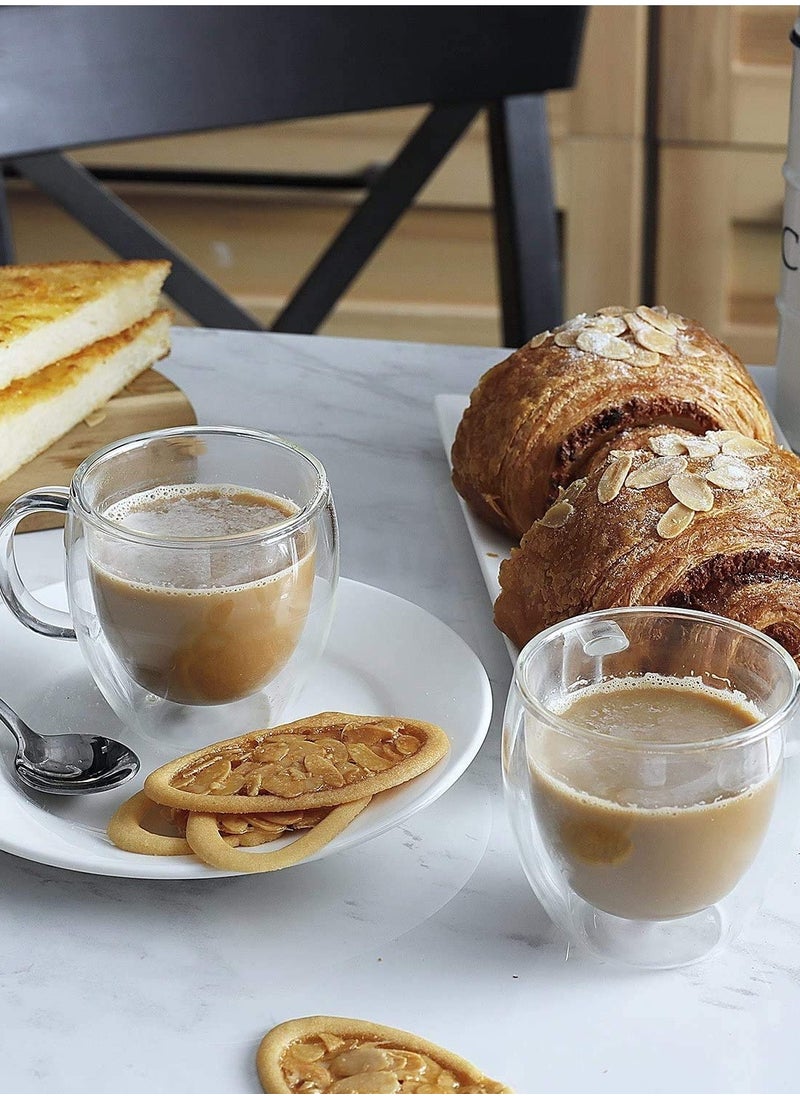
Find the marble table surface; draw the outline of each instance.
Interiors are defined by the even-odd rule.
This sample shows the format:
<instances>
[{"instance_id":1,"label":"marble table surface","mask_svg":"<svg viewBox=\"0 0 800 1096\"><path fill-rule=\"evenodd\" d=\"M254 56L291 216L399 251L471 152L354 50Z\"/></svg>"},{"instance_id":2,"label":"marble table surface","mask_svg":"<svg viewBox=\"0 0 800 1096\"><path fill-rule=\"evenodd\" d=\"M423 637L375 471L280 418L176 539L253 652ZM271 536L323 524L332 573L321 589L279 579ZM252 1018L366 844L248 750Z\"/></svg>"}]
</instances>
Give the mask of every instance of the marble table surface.
<instances>
[{"instance_id":1,"label":"marble table surface","mask_svg":"<svg viewBox=\"0 0 800 1096\"><path fill-rule=\"evenodd\" d=\"M640 973L614 968L569 948L535 901L517 860L501 797L499 761L500 720L511 671L448 473L432 407L437 392L468 392L485 369L503 356L499 350L178 329L164 372L188 393L201 423L250 425L292 437L315 452L327 466L341 520L342 574L407 597L443 620L477 652L492 682L495 710L486 743L466 774L441 799L397 828L354 850L274 875L179 882L118 879L70 872L0 854L0 1086L4 1092L259 1092L253 1054L264 1031L286 1018L317 1013L352 1015L414 1030L464 1055L521 1092L794 1092L800 1083L796 1019L800 1005L800 859L795 852L761 910L727 954L679 971ZM29 582L42 584L61 578L60 534L50 531L20 537L20 565Z\"/></svg>"}]
</instances>

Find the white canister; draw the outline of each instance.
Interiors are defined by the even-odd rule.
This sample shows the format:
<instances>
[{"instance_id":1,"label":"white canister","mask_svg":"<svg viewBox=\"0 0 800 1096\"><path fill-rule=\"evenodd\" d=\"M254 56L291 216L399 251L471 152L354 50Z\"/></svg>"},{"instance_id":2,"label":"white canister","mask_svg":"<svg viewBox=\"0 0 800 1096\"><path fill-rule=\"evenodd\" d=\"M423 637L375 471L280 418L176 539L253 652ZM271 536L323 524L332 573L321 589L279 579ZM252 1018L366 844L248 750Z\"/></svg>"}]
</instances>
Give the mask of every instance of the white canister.
<instances>
[{"instance_id":1,"label":"white canister","mask_svg":"<svg viewBox=\"0 0 800 1096\"><path fill-rule=\"evenodd\" d=\"M778 347L776 361L778 398L777 403L777 417L784 434L795 451L800 450L800 18L795 24L790 36L794 49L787 156L783 169L785 184L785 194L781 241L781 281L779 294L776 302L779 316Z\"/></svg>"}]
</instances>

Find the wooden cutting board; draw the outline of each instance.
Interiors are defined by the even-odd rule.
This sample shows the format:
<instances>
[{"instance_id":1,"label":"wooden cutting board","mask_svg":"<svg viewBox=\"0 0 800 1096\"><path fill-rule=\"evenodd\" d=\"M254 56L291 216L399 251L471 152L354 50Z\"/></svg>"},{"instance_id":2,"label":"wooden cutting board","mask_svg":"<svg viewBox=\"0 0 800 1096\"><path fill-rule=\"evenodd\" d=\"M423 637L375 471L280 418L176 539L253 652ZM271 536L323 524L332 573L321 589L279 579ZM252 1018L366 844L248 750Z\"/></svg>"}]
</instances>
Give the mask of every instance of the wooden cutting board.
<instances>
[{"instance_id":1,"label":"wooden cutting board","mask_svg":"<svg viewBox=\"0 0 800 1096\"><path fill-rule=\"evenodd\" d=\"M24 492L44 486L69 484L76 468L88 456L107 444L133 434L166 427L195 424L197 420L192 407L184 393L165 377L153 369L148 369L108 402L103 409L105 416L92 427L83 421L41 454L0 484L0 514L16 498ZM21 532L61 526L64 518L54 513L27 518L18 527Z\"/></svg>"}]
</instances>

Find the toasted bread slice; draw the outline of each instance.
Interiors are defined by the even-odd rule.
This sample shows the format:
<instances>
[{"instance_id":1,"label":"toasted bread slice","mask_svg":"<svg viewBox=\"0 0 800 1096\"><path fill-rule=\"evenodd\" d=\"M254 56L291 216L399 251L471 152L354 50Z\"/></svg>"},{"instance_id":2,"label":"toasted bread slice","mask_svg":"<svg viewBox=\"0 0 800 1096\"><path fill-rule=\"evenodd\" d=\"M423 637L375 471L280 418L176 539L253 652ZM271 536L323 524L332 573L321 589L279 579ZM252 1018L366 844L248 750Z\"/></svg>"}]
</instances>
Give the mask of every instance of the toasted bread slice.
<instances>
[{"instance_id":1,"label":"toasted bread slice","mask_svg":"<svg viewBox=\"0 0 800 1096\"><path fill-rule=\"evenodd\" d=\"M45 368L29 378L15 381L0 392L0 480L5 479L104 404L115 394L156 361L169 354L170 311L161 310L120 333L96 343L78 353Z\"/></svg>"},{"instance_id":2,"label":"toasted bread slice","mask_svg":"<svg viewBox=\"0 0 800 1096\"><path fill-rule=\"evenodd\" d=\"M161 288L170 270L169 261L142 261L112 262L66 262L36 265L0 267L0 388L74 354L92 344L122 332L152 313L157 305Z\"/></svg>"}]
</instances>

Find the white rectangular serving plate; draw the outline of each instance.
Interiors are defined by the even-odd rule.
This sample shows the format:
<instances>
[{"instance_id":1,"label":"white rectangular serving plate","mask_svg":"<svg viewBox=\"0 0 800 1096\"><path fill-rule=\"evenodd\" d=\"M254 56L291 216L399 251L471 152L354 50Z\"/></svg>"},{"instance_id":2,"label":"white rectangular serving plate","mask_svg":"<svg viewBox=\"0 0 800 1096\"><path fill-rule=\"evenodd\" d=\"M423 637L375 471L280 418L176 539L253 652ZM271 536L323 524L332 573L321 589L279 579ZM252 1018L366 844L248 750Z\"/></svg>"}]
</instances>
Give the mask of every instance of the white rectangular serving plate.
<instances>
[{"instance_id":1,"label":"white rectangular serving plate","mask_svg":"<svg viewBox=\"0 0 800 1096\"><path fill-rule=\"evenodd\" d=\"M500 563L509 556L514 545L512 538L493 528L475 516L462 498L458 496L459 501L492 606L500 593L499 574ZM434 405L441 438L449 464L452 470L451 451L457 428L463 414L469 403L469 396L461 394L441 394L434 397ZM504 637L512 662L516 662L519 650L505 635Z\"/></svg>"}]
</instances>

